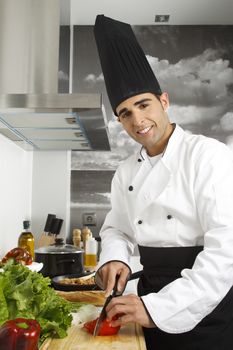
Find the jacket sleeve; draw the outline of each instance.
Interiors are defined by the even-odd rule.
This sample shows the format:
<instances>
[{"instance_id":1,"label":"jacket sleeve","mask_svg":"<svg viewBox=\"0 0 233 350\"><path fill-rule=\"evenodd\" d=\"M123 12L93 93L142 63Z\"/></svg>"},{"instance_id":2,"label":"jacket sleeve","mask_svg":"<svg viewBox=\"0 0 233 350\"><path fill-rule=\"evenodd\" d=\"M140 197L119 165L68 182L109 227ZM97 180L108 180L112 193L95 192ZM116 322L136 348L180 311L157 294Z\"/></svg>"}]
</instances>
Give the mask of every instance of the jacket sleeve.
<instances>
[{"instance_id":1,"label":"jacket sleeve","mask_svg":"<svg viewBox=\"0 0 233 350\"><path fill-rule=\"evenodd\" d=\"M100 232L101 242L101 249L100 260L98 264L97 269L98 269L104 264L109 261L116 260L121 261L128 265L130 257L133 253L135 244L133 242L134 236L132 228L130 224L126 207L124 203L124 192L122 186L122 181L120 181L119 170L117 170L113 178L111 189L111 208L110 212L106 215L105 221L102 227Z\"/></svg>"},{"instance_id":2,"label":"jacket sleeve","mask_svg":"<svg viewBox=\"0 0 233 350\"><path fill-rule=\"evenodd\" d=\"M192 269L184 269L181 274L181 278L176 280L165 287L159 293L152 293L142 297L143 301L155 324L164 331L170 333L181 333L191 330L207 315L212 312L221 301L233 285L233 167L232 154L225 145L220 144L218 147L214 147L203 154L199 152L196 158L195 167L195 178L192 189L195 195L197 212L204 234L204 250L197 257Z\"/></svg>"}]
</instances>

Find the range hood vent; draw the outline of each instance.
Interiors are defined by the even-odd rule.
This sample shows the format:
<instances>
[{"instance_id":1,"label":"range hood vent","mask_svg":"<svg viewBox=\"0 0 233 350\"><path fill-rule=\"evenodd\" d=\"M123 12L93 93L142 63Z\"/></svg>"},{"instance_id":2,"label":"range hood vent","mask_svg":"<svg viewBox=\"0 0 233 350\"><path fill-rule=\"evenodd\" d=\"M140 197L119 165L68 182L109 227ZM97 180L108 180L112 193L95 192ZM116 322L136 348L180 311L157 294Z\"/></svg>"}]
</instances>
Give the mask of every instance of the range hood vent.
<instances>
[{"instance_id":1,"label":"range hood vent","mask_svg":"<svg viewBox=\"0 0 233 350\"><path fill-rule=\"evenodd\" d=\"M7 137L26 150L90 150L110 150L105 123L104 112L100 94L8 94L6 95L0 95L0 132Z\"/></svg>"},{"instance_id":2,"label":"range hood vent","mask_svg":"<svg viewBox=\"0 0 233 350\"><path fill-rule=\"evenodd\" d=\"M106 121L101 94L97 93L90 94L80 93L58 93L59 36L60 32L60 9L64 1L68 4L66 0L20 0L0 0L0 21L1 25L0 38L0 50L1 54L0 67L0 132L21 147L28 150L110 150Z\"/></svg>"}]
</instances>

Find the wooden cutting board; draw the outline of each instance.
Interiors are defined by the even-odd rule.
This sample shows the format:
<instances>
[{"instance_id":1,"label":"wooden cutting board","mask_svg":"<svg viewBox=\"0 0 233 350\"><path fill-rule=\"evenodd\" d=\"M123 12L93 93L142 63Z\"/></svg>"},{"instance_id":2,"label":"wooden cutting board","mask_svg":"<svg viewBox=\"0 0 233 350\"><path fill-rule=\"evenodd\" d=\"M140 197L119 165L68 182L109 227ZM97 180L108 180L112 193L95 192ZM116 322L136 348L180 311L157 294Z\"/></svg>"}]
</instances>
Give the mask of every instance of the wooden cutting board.
<instances>
[{"instance_id":1,"label":"wooden cutting board","mask_svg":"<svg viewBox=\"0 0 233 350\"><path fill-rule=\"evenodd\" d=\"M80 324L73 325L69 328L67 337L62 339L48 339L40 348L40 350L146 350L145 342L142 330L140 326L133 323L122 327L117 335L111 336L100 336L94 337L82 328ZM105 299L104 298L103 292L59 292L60 295L69 300L74 301L83 301L95 304L96 305L103 305Z\"/></svg>"},{"instance_id":2,"label":"wooden cutting board","mask_svg":"<svg viewBox=\"0 0 233 350\"><path fill-rule=\"evenodd\" d=\"M79 325L75 325L71 327L68 331L68 337L61 339L48 339L42 346L39 350L146 350L145 342L141 327L135 324L128 324L120 329L119 334L112 336L99 336L95 337L87 332Z\"/></svg>"}]
</instances>

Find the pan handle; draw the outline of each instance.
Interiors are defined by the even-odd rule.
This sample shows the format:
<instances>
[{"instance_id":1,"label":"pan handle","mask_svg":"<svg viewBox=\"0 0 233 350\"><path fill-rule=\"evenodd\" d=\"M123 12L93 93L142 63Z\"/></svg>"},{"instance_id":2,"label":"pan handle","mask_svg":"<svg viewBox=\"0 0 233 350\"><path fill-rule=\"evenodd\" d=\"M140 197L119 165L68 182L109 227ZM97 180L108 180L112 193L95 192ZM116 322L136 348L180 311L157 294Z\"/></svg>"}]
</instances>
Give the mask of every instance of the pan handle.
<instances>
[{"instance_id":1,"label":"pan handle","mask_svg":"<svg viewBox=\"0 0 233 350\"><path fill-rule=\"evenodd\" d=\"M75 263L76 260L74 259L65 259L57 261L57 264L68 263Z\"/></svg>"},{"instance_id":2,"label":"pan handle","mask_svg":"<svg viewBox=\"0 0 233 350\"><path fill-rule=\"evenodd\" d=\"M128 276L128 280L127 278L124 288L121 292L120 295L122 295L125 290L126 286L128 282L128 281L133 280L139 278L140 278L143 273L143 270L142 270L135 272Z\"/></svg>"},{"instance_id":3,"label":"pan handle","mask_svg":"<svg viewBox=\"0 0 233 350\"><path fill-rule=\"evenodd\" d=\"M131 274L128 280L129 282L129 280L133 280L139 278L140 278L143 273L143 270L141 270L136 272L135 272Z\"/></svg>"}]
</instances>

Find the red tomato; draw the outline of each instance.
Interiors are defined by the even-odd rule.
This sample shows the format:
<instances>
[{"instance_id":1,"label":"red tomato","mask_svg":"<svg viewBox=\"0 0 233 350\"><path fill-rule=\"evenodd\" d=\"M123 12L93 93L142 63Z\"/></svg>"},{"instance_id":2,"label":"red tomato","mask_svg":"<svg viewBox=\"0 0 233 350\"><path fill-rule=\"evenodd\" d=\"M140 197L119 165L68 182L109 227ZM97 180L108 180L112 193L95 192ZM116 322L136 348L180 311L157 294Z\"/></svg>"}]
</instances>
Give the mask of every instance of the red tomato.
<instances>
[{"instance_id":1,"label":"red tomato","mask_svg":"<svg viewBox=\"0 0 233 350\"><path fill-rule=\"evenodd\" d=\"M117 334L120 328L120 326L114 327L111 326L109 322L105 319L102 323L100 328L99 333L98 335L101 336L113 335ZM97 319L87 322L84 325L84 327L89 333L93 334L95 327L97 320L98 322L98 317ZM115 319L117 319L116 317Z\"/></svg>"},{"instance_id":2,"label":"red tomato","mask_svg":"<svg viewBox=\"0 0 233 350\"><path fill-rule=\"evenodd\" d=\"M90 333L93 334L96 322L97 322L98 318L96 319L85 323L83 327Z\"/></svg>"},{"instance_id":3,"label":"red tomato","mask_svg":"<svg viewBox=\"0 0 233 350\"><path fill-rule=\"evenodd\" d=\"M24 265L31 265L33 261L31 256L29 252L25 249L23 248L18 247L14 248L7 253L2 260L2 263L6 263L10 258L14 259L15 261Z\"/></svg>"}]
</instances>

